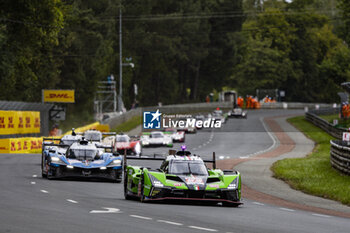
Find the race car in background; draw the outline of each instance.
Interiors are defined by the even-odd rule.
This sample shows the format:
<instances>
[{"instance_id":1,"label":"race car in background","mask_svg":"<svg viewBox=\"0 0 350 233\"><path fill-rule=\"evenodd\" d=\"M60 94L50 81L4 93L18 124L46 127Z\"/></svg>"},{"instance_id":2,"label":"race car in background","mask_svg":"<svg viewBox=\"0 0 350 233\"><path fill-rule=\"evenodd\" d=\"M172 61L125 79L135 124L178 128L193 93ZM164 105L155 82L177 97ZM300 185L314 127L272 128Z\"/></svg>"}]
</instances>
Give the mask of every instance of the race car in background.
<instances>
[{"instance_id":1,"label":"race car in background","mask_svg":"<svg viewBox=\"0 0 350 233\"><path fill-rule=\"evenodd\" d=\"M164 133L165 134L167 134L171 136L173 140L173 142L185 142L185 131L181 131L181 130L179 131L173 128L165 128Z\"/></svg>"},{"instance_id":2,"label":"race car in background","mask_svg":"<svg viewBox=\"0 0 350 233\"><path fill-rule=\"evenodd\" d=\"M60 143L61 144L70 145L82 139L82 135L76 135L75 133L73 133L69 135L65 135L61 138ZM74 128L73 131L74 132Z\"/></svg>"},{"instance_id":3,"label":"race car in background","mask_svg":"<svg viewBox=\"0 0 350 233\"><path fill-rule=\"evenodd\" d=\"M177 131L182 131L186 133L195 133L197 132L197 128L195 126L191 127L193 126L190 126L186 127L179 127L178 126ZM194 118L189 118L191 119L180 119L178 120L186 122L187 120L191 120Z\"/></svg>"},{"instance_id":4,"label":"race car in background","mask_svg":"<svg viewBox=\"0 0 350 233\"><path fill-rule=\"evenodd\" d=\"M121 182L122 178L122 157L117 154L105 151L108 149L112 151L112 147L100 146L83 138L79 141L75 142L70 145L50 143L45 143L48 141L55 141L58 139L44 138L43 141L42 157L41 162L42 176L51 179L70 177L98 178L107 179L117 182Z\"/></svg>"},{"instance_id":5,"label":"race car in background","mask_svg":"<svg viewBox=\"0 0 350 233\"><path fill-rule=\"evenodd\" d=\"M227 116L227 114L224 114L223 111L217 108L218 109L214 110L211 114L208 114L208 118L211 118L215 120L216 121L221 121L222 124L226 122Z\"/></svg>"},{"instance_id":6,"label":"race car in background","mask_svg":"<svg viewBox=\"0 0 350 233\"><path fill-rule=\"evenodd\" d=\"M141 139L137 136L129 137L128 135L124 134L118 134L115 136L110 136L104 139L103 141L107 140L105 139L113 138L114 140L113 144L114 150L115 151L122 155L126 152L127 155L137 155L139 156L142 152L142 148L140 140Z\"/></svg>"},{"instance_id":7,"label":"race car in background","mask_svg":"<svg viewBox=\"0 0 350 233\"><path fill-rule=\"evenodd\" d=\"M101 132L97 130L93 129L91 129L84 132L83 135L86 140L98 143L102 143L103 139L108 136L112 135L113 136L117 135L116 134L115 132Z\"/></svg>"},{"instance_id":8,"label":"race car in background","mask_svg":"<svg viewBox=\"0 0 350 233\"><path fill-rule=\"evenodd\" d=\"M201 121L205 121L207 118L202 114L198 114L200 115L196 115L195 118L198 122L198 120ZM204 128L201 126L196 126L197 130L200 129Z\"/></svg>"},{"instance_id":9,"label":"race car in background","mask_svg":"<svg viewBox=\"0 0 350 233\"><path fill-rule=\"evenodd\" d=\"M162 164L159 169L154 170L149 168L127 165L127 158L124 162L124 195L126 199L139 198L142 202L151 201L180 200L195 202L202 201L220 203L225 206L237 206L241 204L241 176L239 172L233 171L222 171L215 168L215 154L213 154L213 160L202 160L199 156L193 155L184 149L173 154L169 154L166 158L147 158L151 160L163 160ZM208 169L204 162L213 163L213 169ZM138 158L129 158L133 160Z\"/></svg>"},{"instance_id":10,"label":"race car in background","mask_svg":"<svg viewBox=\"0 0 350 233\"><path fill-rule=\"evenodd\" d=\"M160 131L154 131L149 133L147 132L142 133L141 139L141 143L142 147L152 147L163 146L172 147L173 145L173 140L171 136Z\"/></svg>"},{"instance_id":11,"label":"race car in background","mask_svg":"<svg viewBox=\"0 0 350 233\"><path fill-rule=\"evenodd\" d=\"M242 110L242 108L241 108L238 107L234 108L230 111L228 113L228 117L241 118L247 118L247 112Z\"/></svg>"}]
</instances>

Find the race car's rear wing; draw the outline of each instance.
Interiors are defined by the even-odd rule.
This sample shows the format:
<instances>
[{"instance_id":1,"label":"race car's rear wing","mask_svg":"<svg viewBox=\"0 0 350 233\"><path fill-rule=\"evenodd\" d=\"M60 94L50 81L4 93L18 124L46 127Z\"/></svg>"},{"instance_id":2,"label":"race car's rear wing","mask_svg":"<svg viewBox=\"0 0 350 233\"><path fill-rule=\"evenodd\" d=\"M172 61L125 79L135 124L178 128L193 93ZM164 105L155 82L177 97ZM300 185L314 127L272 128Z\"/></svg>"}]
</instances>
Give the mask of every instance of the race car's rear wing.
<instances>
[{"instance_id":1,"label":"race car's rear wing","mask_svg":"<svg viewBox=\"0 0 350 233\"><path fill-rule=\"evenodd\" d=\"M163 154L157 154L142 156L127 156L126 153L126 149L124 152L123 164L123 168L125 172L126 170L127 164L127 160L155 160L162 161L166 159L165 155ZM208 163L212 163L213 165L213 169L216 169L216 157L215 152L213 152L212 159L213 160L203 160L203 162ZM176 153L176 151L174 150L169 150L169 155L172 155ZM158 156L163 156L161 157L156 157Z\"/></svg>"},{"instance_id":2,"label":"race car's rear wing","mask_svg":"<svg viewBox=\"0 0 350 233\"><path fill-rule=\"evenodd\" d=\"M114 147L110 145L100 144L95 144L96 148L100 148L105 149L105 152L113 152Z\"/></svg>"},{"instance_id":3,"label":"race car's rear wing","mask_svg":"<svg viewBox=\"0 0 350 233\"><path fill-rule=\"evenodd\" d=\"M42 149L43 150L45 149L43 148L50 146L64 147L68 147L71 145L64 144L60 144L61 140L60 138L43 138ZM50 143L45 143L47 142L52 142Z\"/></svg>"}]
</instances>

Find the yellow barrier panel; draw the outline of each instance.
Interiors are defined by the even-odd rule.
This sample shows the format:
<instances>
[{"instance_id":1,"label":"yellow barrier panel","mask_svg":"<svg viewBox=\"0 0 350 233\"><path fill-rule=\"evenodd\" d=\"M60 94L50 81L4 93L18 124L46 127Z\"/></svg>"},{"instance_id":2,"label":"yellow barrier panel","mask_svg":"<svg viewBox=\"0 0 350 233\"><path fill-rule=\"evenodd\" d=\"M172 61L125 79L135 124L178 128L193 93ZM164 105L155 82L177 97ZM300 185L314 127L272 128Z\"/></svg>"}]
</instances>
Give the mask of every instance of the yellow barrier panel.
<instances>
[{"instance_id":1,"label":"yellow barrier panel","mask_svg":"<svg viewBox=\"0 0 350 233\"><path fill-rule=\"evenodd\" d=\"M40 137L27 137L25 138L18 138L0 139L0 153L21 153L19 154L26 153L41 153L42 145L42 138Z\"/></svg>"},{"instance_id":2,"label":"yellow barrier panel","mask_svg":"<svg viewBox=\"0 0 350 233\"><path fill-rule=\"evenodd\" d=\"M10 139L0 139L0 153L9 153L10 150L9 149Z\"/></svg>"},{"instance_id":3,"label":"yellow barrier panel","mask_svg":"<svg viewBox=\"0 0 350 233\"><path fill-rule=\"evenodd\" d=\"M30 140L30 144L29 153L41 153L42 149L42 146L43 140L40 136L40 138L31 137L33 138L28 139Z\"/></svg>"},{"instance_id":4,"label":"yellow barrier panel","mask_svg":"<svg viewBox=\"0 0 350 233\"><path fill-rule=\"evenodd\" d=\"M96 126L96 130L98 130L102 132L110 132L110 128L109 125L103 124L98 125Z\"/></svg>"},{"instance_id":5,"label":"yellow barrier panel","mask_svg":"<svg viewBox=\"0 0 350 233\"><path fill-rule=\"evenodd\" d=\"M14 138L0 139L0 153L20 153L18 154L27 153L41 153L42 149L42 145L43 139L42 137L26 137L22 138ZM84 132L87 130L92 129L96 129L101 131L104 130L103 132L108 132L109 130L109 126L107 125L100 125L99 121L91 124L75 129L75 132ZM24 120L23 122L25 130L25 127L26 121ZM25 114L20 115L25 117L23 119L27 116L29 116ZM35 119L36 114L33 114L34 118L32 119ZM72 132L70 131L65 134L69 134ZM20 122L20 121L13 123L16 124ZM28 123L31 124L32 120ZM32 122L35 124L35 121Z\"/></svg>"},{"instance_id":6,"label":"yellow barrier panel","mask_svg":"<svg viewBox=\"0 0 350 233\"><path fill-rule=\"evenodd\" d=\"M98 122L96 122L82 127L76 128L75 127L75 132L78 133L82 133L90 129L97 129L98 125L100 125L100 123ZM69 131L64 134L65 135L71 134L71 131Z\"/></svg>"},{"instance_id":7,"label":"yellow barrier panel","mask_svg":"<svg viewBox=\"0 0 350 233\"><path fill-rule=\"evenodd\" d=\"M24 111L0 111L0 135L26 134L35 133L40 133L40 112Z\"/></svg>"}]
</instances>

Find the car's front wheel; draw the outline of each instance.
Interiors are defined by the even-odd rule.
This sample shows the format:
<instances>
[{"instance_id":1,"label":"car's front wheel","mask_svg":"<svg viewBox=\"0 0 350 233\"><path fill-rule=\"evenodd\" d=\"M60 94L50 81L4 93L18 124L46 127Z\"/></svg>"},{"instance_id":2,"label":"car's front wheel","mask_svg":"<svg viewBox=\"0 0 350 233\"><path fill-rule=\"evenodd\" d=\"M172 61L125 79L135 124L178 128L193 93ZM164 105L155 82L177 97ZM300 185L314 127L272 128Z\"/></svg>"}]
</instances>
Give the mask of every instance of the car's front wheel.
<instances>
[{"instance_id":1,"label":"car's front wheel","mask_svg":"<svg viewBox=\"0 0 350 233\"><path fill-rule=\"evenodd\" d=\"M47 178L47 174L44 172L46 168L46 163L44 155L42 155L41 164L42 177L45 178Z\"/></svg>"},{"instance_id":2,"label":"car's front wheel","mask_svg":"<svg viewBox=\"0 0 350 233\"><path fill-rule=\"evenodd\" d=\"M128 193L127 189L128 181L127 177L124 177L124 198L127 200L131 200L132 199L130 195Z\"/></svg>"},{"instance_id":3,"label":"car's front wheel","mask_svg":"<svg viewBox=\"0 0 350 233\"><path fill-rule=\"evenodd\" d=\"M122 172L118 170L115 170L114 173L114 179L116 183L121 183L122 181Z\"/></svg>"}]
</instances>

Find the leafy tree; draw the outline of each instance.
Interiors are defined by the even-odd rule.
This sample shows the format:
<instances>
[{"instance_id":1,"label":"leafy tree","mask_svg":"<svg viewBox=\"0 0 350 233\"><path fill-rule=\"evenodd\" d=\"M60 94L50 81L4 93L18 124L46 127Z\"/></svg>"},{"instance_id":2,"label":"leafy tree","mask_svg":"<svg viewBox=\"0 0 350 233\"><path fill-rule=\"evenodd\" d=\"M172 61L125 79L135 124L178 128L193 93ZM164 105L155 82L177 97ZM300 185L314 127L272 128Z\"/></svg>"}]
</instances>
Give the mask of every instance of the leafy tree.
<instances>
[{"instance_id":1,"label":"leafy tree","mask_svg":"<svg viewBox=\"0 0 350 233\"><path fill-rule=\"evenodd\" d=\"M3 98L15 100L36 101L41 100L41 89L45 87L49 88L54 86L59 80L58 62L54 57L53 47L58 44L58 34L63 26L62 4L60 0L27 0L29 1L19 0L15 1L9 0L3 0L0 4L0 15L2 19L0 23L1 34L3 35L1 40L2 62L1 69L3 73L1 83L7 84L1 86Z\"/></svg>"}]
</instances>

